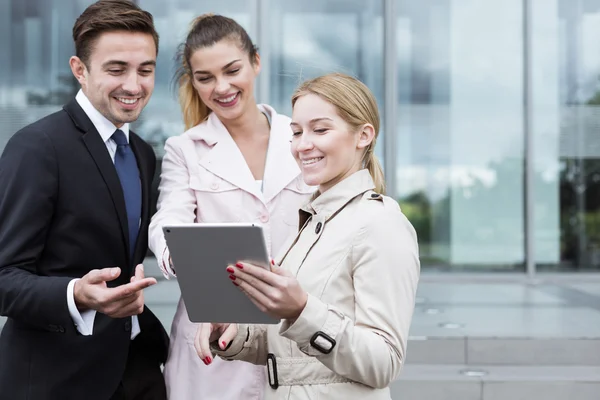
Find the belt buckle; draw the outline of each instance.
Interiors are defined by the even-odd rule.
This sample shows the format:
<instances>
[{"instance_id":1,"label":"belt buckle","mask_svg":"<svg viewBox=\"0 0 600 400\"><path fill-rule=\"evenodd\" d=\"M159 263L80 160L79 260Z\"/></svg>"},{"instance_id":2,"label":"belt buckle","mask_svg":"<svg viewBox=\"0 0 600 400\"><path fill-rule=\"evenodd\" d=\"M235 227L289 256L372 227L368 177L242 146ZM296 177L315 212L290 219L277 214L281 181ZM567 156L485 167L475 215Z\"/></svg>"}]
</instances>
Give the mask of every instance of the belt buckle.
<instances>
[{"instance_id":1,"label":"belt buckle","mask_svg":"<svg viewBox=\"0 0 600 400\"><path fill-rule=\"evenodd\" d=\"M267 357L267 369L269 385L272 389L276 389L279 387L277 369L276 357L273 353L269 353Z\"/></svg>"},{"instance_id":2,"label":"belt buckle","mask_svg":"<svg viewBox=\"0 0 600 400\"><path fill-rule=\"evenodd\" d=\"M333 349L336 345L336 341L332 337L321 331L317 331L311 338L310 343L313 347L319 351L324 354L330 354ZM321 339L320 338L329 344L329 347L325 347L318 343L316 339Z\"/></svg>"}]
</instances>

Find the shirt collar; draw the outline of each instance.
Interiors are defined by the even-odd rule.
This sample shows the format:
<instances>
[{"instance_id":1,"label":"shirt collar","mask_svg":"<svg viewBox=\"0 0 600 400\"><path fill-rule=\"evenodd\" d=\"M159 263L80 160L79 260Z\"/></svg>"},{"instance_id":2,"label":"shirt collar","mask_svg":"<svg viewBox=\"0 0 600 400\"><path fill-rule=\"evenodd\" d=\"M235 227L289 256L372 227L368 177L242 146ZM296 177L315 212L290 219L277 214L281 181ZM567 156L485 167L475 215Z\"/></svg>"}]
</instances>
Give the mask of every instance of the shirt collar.
<instances>
[{"instance_id":1,"label":"shirt collar","mask_svg":"<svg viewBox=\"0 0 600 400\"><path fill-rule=\"evenodd\" d=\"M187 131L187 135L193 140L202 140L210 146L214 146L219 140L223 139L223 135L228 132L225 126L219 119L215 113L211 111L206 121L194 127ZM265 104L258 104L257 107L267 117L269 124L272 130L273 121L277 114L273 108Z\"/></svg>"},{"instance_id":2,"label":"shirt collar","mask_svg":"<svg viewBox=\"0 0 600 400\"><path fill-rule=\"evenodd\" d=\"M121 128L118 128L98 111L92 104L80 88L76 96L76 100L91 121L105 143L109 140L116 130L119 129L124 132L124 133L129 143L129 123L125 123Z\"/></svg>"},{"instance_id":3,"label":"shirt collar","mask_svg":"<svg viewBox=\"0 0 600 400\"><path fill-rule=\"evenodd\" d=\"M317 214L322 214L326 220L342 208L355 197L375 188L372 177L367 169L361 169L332 187L322 194L316 193L311 197L311 201L301 210L312 215Z\"/></svg>"}]
</instances>

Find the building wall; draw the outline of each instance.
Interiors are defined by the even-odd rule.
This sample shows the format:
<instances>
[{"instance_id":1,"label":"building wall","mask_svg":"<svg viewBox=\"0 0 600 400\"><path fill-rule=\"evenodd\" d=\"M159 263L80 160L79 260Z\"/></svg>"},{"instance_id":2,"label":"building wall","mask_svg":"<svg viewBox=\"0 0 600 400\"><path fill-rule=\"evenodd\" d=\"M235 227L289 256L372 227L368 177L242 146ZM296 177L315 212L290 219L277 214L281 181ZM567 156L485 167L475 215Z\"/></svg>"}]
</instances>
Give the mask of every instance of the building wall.
<instances>
[{"instance_id":1,"label":"building wall","mask_svg":"<svg viewBox=\"0 0 600 400\"><path fill-rule=\"evenodd\" d=\"M525 271L527 240L533 242L533 260L539 270L599 270L600 262L600 142L598 138L600 94L600 0L529 0L530 14L525 13L524 0L432 0L425 2L401 0L305 0L301 2L270 0L136 0L144 8L153 13L161 39L154 96L134 128L153 145L160 163L165 138L183 132L179 108L171 84L175 51L185 36L191 19L204 12L221 13L239 20L258 44L264 67L257 86L257 98L290 115L290 94L300 81L331 71L342 71L358 76L374 91L386 121L376 153L383 158L385 144L394 143L395 169L386 171L396 198L419 232L423 269L450 271ZM91 0L3 0L0 5L0 151L14 131L61 107L77 91L67 63L73 51L70 27ZM385 78L385 26L392 20L394 27L396 86L390 87ZM396 112L392 119L385 117L387 93L394 93ZM532 193L533 215L525 214L525 194ZM525 185L525 172L529 164L533 173L532 185ZM395 17L385 16L386 4L393 2ZM526 238L525 223L533 223L533 236ZM533 139L533 151L526 153L526 138ZM524 27L531 33L527 42Z\"/></svg>"}]
</instances>

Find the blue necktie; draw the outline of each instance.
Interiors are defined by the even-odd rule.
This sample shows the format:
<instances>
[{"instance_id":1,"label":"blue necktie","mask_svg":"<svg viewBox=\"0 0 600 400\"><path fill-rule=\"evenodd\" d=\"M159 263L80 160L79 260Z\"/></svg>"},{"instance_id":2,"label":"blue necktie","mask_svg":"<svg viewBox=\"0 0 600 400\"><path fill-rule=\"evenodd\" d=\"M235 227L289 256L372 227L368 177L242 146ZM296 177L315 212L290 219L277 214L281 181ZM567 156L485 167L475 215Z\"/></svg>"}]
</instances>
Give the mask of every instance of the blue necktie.
<instances>
[{"instance_id":1,"label":"blue necktie","mask_svg":"<svg viewBox=\"0 0 600 400\"><path fill-rule=\"evenodd\" d=\"M133 259L134 251L139 229L139 223L141 216L141 209L142 197L140 177L135 155L130 146L124 133L118 128L112 136L112 138L117 145L117 150L115 156L115 167L120 180L124 196L128 222L129 238L129 248L131 260Z\"/></svg>"}]
</instances>

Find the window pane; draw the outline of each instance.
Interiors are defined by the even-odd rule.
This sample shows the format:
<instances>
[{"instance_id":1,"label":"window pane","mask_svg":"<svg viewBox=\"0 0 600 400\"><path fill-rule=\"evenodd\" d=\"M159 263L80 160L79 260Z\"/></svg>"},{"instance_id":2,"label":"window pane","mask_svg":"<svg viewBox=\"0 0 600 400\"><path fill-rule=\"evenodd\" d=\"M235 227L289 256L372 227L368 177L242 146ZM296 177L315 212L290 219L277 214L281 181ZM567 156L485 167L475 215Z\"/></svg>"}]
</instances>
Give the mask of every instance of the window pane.
<instances>
[{"instance_id":1,"label":"window pane","mask_svg":"<svg viewBox=\"0 0 600 400\"><path fill-rule=\"evenodd\" d=\"M423 267L433 269L522 270L524 266L523 113L522 0L465 0L461 1L433 0L428 2L398 2L397 36L398 44L398 80L399 84L397 142L397 194L404 211L416 227L419 237Z\"/></svg>"},{"instance_id":2,"label":"window pane","mask_svg":"<svg viewBox=\"0 0 600 400\"><path fill-rule=\"evenodd\" d=\"M75 53L72 37L72 28L76 19L93 0L2 0L0 4L0 136L0 153L4 148L6 142L19 129L59 109L74 96L79 87L70 70L68 60Z\"/></svg>"},{"instance_id":3,"label":"window pane","mask_svg":"<svg viewBox=\"0 0 600 400\"><path fill-rule=\"evenodd\" d=\"M168 137L181 134L184 130L183 120L177 98L177 91L173 84L173 77L176 67L174 58L179 45L185 40L193 19L204 13L221 14L234 19L247 30L250 36L254 39L251 25L250 8L251 3L244 0L205 0L201 1L191 0L138 0L138 5L153 14L156 27L160 37L160 47L157 64L155 89L150 101L141 115L140 119L133 125L134 130L154 147L158 160L162 159L164 151L164 143Z\"/></svg>"},{"instance_id":4,"label":"window pane","mask_svg":"<svg viewBox=\"0 0 600 400\"><path fill-rule=\"evenodd\" d=\"M540 270L600 270L600 144L598 137L600 122L600 53L598 45L600 41L600 0L532 0L532 79L534 106L532 113L532 122L534 138L535 189L536 261Z\"/></svg>"},{"instance_id":5,"label":"window pane","mask_svg":"<svg viewBox=\"0 0 600 400\"><path fill-rule=\"evenodd\" d=\"M270 103L281 113L291 115L291 106L290 99L295 88L304 80L331 72L343 72L357 77L371 89L377 98L381 114L383 113L383 1L335 0L307 0L300 2L271 0L269 4L269 27ZM375 153L382 159L383 132L380 132Z\"/></svg>"}]
</instances>

